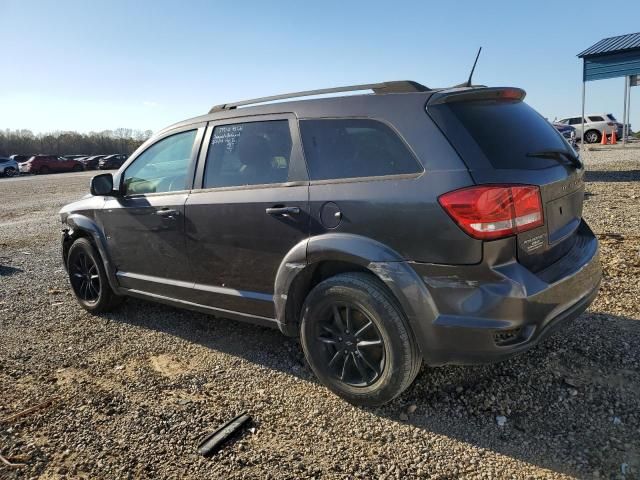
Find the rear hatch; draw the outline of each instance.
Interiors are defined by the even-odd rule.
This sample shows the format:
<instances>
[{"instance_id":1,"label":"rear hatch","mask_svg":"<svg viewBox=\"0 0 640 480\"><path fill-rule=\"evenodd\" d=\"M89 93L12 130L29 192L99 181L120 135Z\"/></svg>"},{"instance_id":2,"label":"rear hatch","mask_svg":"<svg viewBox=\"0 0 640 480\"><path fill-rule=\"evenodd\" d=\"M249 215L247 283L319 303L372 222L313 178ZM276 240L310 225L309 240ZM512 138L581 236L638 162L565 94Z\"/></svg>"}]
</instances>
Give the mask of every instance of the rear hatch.
<instances>
[{"instance_id":1,"label":"rear hatch","mask_svg":"<svg viewBox=\"0 0 640 480\"><path fill-rule=\"evenodd\" d=\"M544 225L517 235L517 254L519 262L535 272L543 269L553 263L570 250L576 239L575 233L581 222L584 193L584 170L574 150L551 124L523 101L525 91L513 88L473 88L438 92L431 97L427 105L427 111L460 155L477 184L522 184L539 186L544 214Z\"/></svg>"}]
</instances>

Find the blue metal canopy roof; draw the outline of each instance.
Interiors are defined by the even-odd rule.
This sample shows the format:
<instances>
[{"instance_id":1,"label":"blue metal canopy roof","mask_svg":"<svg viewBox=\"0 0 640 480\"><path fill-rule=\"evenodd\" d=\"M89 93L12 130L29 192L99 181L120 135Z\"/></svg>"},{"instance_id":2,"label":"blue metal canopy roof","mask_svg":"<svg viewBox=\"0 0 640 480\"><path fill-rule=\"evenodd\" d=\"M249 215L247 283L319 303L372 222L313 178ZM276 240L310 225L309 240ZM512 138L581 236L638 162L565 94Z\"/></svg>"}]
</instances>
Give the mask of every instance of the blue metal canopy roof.
<instances>
[{"instance_id":1,"label":"blue metal canopy roof","mask_svg":"<svg viewBox=\"0 0 640 480\"><path fill-rule=\"evenodd\" d=\"M598 42L577 55L577 56L581 58L592 55L611 54L632 49L640 49L640 32L638 33L629 34L602 39Z\"/></svg>"},{"instance_id":2,"label":"blue metal canopy roof","mask_svg":"<svg viewBox=\"0 0 640 480\"><path fill-rule=\"evenodd\" d=\"M607 38L601 40L576 56L583 59L583 81L587 81L621 77L640 74L640 33L630 34Z\"/></svg>"}]
</instances>

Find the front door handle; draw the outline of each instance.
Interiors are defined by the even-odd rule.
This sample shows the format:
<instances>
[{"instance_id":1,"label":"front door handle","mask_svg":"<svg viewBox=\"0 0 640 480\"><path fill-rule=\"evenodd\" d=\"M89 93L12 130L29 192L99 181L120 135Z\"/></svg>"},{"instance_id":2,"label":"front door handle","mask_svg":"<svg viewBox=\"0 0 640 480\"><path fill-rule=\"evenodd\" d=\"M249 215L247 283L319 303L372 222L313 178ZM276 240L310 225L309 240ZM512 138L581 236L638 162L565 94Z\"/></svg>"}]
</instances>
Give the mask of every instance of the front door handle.
<instances>
[{"instance_id":1,"label":"front door handle","mask_svg":"<svg viewBox=\"0 0 640 480\"><path fill-rule=\"evenodd\" d=\"M266 213L270 215L296 215L300 213L300 207L276 207L266 208Z\"/></svg>"},{"instance_id":2,"label":"front door handle","mask_svg":"<svg viewBox=\"0 0 640 480\"><path fill-rule=\"evenodd\" d=\"M159 216L167 218L174 218L179 215L179 211L172 209L161 209L163 210L159 210L156 212Z\"/></svg>"}]
</instances>

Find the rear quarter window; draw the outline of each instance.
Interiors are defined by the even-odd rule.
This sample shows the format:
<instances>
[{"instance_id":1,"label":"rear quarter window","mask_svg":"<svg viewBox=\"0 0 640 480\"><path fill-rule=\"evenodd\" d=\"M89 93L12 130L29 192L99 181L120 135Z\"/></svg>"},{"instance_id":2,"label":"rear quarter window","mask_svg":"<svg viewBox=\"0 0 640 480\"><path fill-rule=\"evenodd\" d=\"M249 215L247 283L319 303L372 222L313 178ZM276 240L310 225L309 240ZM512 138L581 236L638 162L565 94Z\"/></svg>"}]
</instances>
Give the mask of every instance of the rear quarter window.
<instances>
[{"instance_id":1,"label":"rear quarter window","mask_svg":"<svg viewBox=\"0 0 640 480\"><path fill-rule=\"evenodd\" d=\"M600 122L604 121L604 118L600 116L589 116L590 121L595 122Z\"/></svg>"},{"instance_id":2,"label":"rear quarter window","mask_svg":"<svg viewBox=\"0 0 640 480\"><path fill-rule=\"evenodd\" d=\"M419 173L423 170L406 145L391 128L379 121L368 119L319 119L315 120L301 120L300 126L305 154L311 180L342 179Z\"/></svg>"}]
</instances>

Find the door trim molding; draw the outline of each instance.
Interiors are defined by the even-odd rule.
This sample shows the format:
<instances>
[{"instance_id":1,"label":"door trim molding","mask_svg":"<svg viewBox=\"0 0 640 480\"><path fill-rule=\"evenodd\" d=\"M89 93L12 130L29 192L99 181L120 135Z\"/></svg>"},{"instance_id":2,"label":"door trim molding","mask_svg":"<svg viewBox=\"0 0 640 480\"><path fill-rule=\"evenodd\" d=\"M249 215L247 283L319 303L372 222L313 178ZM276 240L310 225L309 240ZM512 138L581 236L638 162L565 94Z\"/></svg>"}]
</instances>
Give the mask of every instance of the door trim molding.
<instances>
[{"instance_id":1,"label":"door trim molding","mask_svg":"<svg viewBox=\"0 0 640 480\"><path fill-rule=\"evenodd\" d=\"M257 292L240 290L217 286L201 284L191 282L176 280L148 275L129 272L117 271L116 276L120 278L130 279L173 286L224 295L232 296L273 303L273 294L268 294Z\"/></svg>"}]
</instances>

